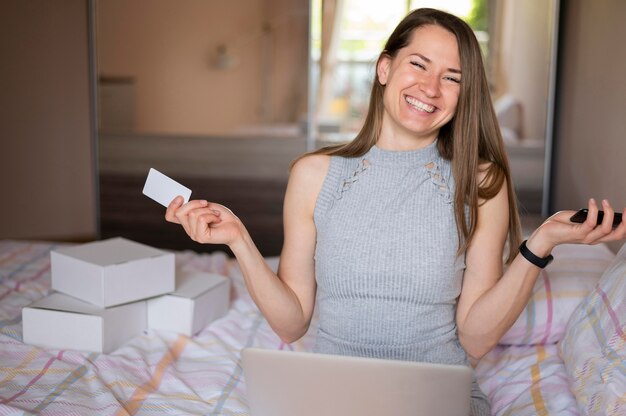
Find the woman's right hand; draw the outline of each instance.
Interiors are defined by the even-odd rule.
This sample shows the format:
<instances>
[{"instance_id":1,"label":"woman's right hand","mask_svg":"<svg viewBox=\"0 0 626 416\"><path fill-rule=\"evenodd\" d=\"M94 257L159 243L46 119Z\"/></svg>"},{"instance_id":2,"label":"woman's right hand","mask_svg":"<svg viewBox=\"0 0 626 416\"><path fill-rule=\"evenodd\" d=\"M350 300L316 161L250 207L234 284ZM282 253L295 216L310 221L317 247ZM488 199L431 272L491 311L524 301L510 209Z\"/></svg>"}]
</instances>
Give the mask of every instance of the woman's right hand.
<instances>
[{"instance_id":1,"label":"woman's right hand","mask_svg":"<svg viewBox=\"0 0 626 416\"><path fill-rule=\"evenodd\" d=\"M222 205L209 202L205 200L193 200L185 203L182 197L178 196L169 205L166 211L165 218L167 221L181 225L192 240L201 243L231 245L242 239L245 233L245 228L239 219L229 209Z\"/></svg>"}]
</instances>

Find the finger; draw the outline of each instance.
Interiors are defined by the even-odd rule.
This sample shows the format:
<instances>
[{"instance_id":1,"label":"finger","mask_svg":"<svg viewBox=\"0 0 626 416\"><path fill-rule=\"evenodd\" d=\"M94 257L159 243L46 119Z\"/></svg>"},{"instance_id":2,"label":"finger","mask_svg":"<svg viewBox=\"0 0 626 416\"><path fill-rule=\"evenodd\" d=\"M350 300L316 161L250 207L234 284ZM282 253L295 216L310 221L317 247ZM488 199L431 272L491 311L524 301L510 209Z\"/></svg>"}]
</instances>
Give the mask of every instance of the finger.
<instances>
[{"instance_id":1,"label":"finger","mask_svg":"<svg viewBox=\"0 0 626 416\"><path fill-rule=\"evenodd\" d=\"M614 214L614 210L608 200L604 199L602 202L603 216L602 221L593 231L589 233L585 239L585 243L593 244L615 240L619 238L621 230L615 230L612 225Z\"/></svg>"},{"instance_id":2,"label":"finger","mask_svg":"<svg viewBox=\"0 0 626 416\"><path fill-rule=\"evenodd\" d=\"M220 216L215 214L215 210L208 207L194 209L188 213L188 224L190 236L196 241L206 233L208 227L209 227L213 224L221 222Z\"/></svg>"},{"instance_id":3,"label":"finger","mask_svg":"<svg viewBox=\"0 0 626 416\"><path fill-rule=\"evenodd\" d=\"M220 217L216 215L212 212L207 212L199 215L196 221L195 233L196 241L203 242L210 242L211 238L212 232L215 226L221 222Z\"/></svg>"},{"instance_id":4,"label":"finger","mask_svg":"<svg viewBox=\"0 0 626 416\"><path fill-rule=\"evenodd\" d=\"M188 221L186 225L188 226L188 233L192 240L197 241L197 219L199 215L199 211L205 208L202 208L198 209L190 210L187 216L188 217Z\"/></svg>"},{"instance_id":5,"label":"finger","mask_svg":"<svg viewBox=\"0 0 626 416\"><path fill-rule=\"evenodd\" d=\"M200 208L204 208L208 206L208 201L204 200L191 200L182 206L180 210L181 210L185 215L192 210Z\"/></svg>"},{"instance_id":6,"label":"finger","mask_svg":"<svg viewBox=\"0 0 626 416\"><path fill-rule=\"evenodd\" d=\"M184 204L184 200L182 196L178 196L174 198L167 208L166 213L166 219L170 220L174 220L177 215L185 215L187 211L198 207L205 206L209 203L204 200L194 200Z\"/></svg>"},{"instance_id":7,"label":"finger","mask_svg":"<svg viewBox=\"0 0 626 416\"><path fill-rule=\"evenodd\" d=\"M592 197L589 201L588 206L588 214L585 223L588 226L592 229L594 229L597 225L598 207L596 201Z\"/></svg>"},{"instance_id":8,"label":"finger","mask_svg":"<svg viewBox=\"0 0 626 416\"><path fill-rule=\"evenodd\" d=\"M188 235L191 236L191 231L189 217L189 213L196 209L206 207L208 201L202 200L193 200L183 205L178 209L176 210L174 214L178 222L183 228Z\"/></svg>"},{"instance_id":9,"label":"finger","mask_svg":"<svg viewBox=\"0 0 626 416\"><path fill-rule=\"evenodd\" d=\"M221 212L211 207L207 206L205 207L199 207L188 211L187 215L190 219L190 222L197 221L197 218L202 215L209 214L214 215L216 221L222 221L222 217Z\"/></svg>"},{"instance_id":10,"label":"finger","mask_svg":"<svg viewBox=\"0 0 626 416\"><path fill-rule=\"evenodd\" d=\"M611 232L597 241L599 242L607 242L626 239L626 221L622 220L617 226L618 227L613 228ZM622 218L626 218L626 209L624 209L622 213Z\"/></svg>"},{"instance_id":11,"label":"finger","mask_svg":"<svg viewBox=\"0 0 626 416\"><path fill-rule=\"evenodd\" d=\"M583 223L577 225L578 230L579 242L586 244L595 244L607 234L598 225L597 221L599 213L599 209L596 200L592 198L588 202L588 211L586 219Z\"/></svg>"},{"instance_id":12,"label":"finger","mask_svg":"<svg viewBox=\"0 0 626 416\"><path fill-rule=\"evenodd\" d=\"M206 207L209 203L205 200L192 200L183 205L175 211L175 215L178 220L182 223L185 221L185 217L193 210Z\"/></svg>"},{"instance_id":13,"label":"finger","mask_svg":"<svg viewBox=\"0 0 626 416\"><path fill-rule=\"evenodd\" d=\"M207 206L208 207L214 211L216 215L221 216L222 214L226 215L230 215L234 216L233 212L230 209L223 205L217 203L209 202Z\"/></svg>"},{"instance_id":14,"label":"finger","mask_svg":"<svg viewBox=\"0 0 626 416\"><path fill-rule=\"evenodd\" d=\"M608 235L612 230L612 225L614 214L614 210L610 204L608 200L604 199L602 202L604 213L603 219L601 225L602 230Z\"/></svg>"},{"instance_id":15,"label":"finger","mask_svg":"<svg viewBox=\"0 0 626 416\"><path fill-rule=\"evenodd\" d=\"M178 219L176 218L175 213L182 205L184 202L184 200L182 196L178 196L172 200L168 206L166 210L165 217L166 221L176 223L180 223Z\"/></svg>"}]
</instances>

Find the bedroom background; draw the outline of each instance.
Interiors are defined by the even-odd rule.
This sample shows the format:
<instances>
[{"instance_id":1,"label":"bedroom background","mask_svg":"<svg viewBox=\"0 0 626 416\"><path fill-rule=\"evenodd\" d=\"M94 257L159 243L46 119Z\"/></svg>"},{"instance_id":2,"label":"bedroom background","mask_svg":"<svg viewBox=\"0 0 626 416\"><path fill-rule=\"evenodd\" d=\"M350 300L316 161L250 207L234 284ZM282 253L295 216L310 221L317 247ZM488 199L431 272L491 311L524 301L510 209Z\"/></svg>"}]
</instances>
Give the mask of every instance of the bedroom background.
<instances>
[{"instance_id":1,"label":"bedroom background","mask_svg":"<svg viewBox=\"0 0 626 416\"><path fill-rule=\"evenodd\" d=\"M312 95L307 95L306 122L273 120L282 128L267 131L272 140L259 140L258 129L263 116L300 113L297 105L278 111L281 101L260 101L260 92L230 94L236 107L251 106L237 115L251 117L245 122L256 130L255 137L244 137L250 130L221 131L214 140L189 132L184 140L168 131L121 134L110 129L107 153L103 148L99 90L106 86L128 91L129 71L107 70L99 87L93 46L96 3L119 4L118 0L3 0L0 16L0 150L0 191L3 197L0 213L0 379L0 414L182 414L249 414L239 351L246 347L309 351L316 327L294 344L286 344L277 337L250 297L237 262L218 252L175 251L175 261L183 273L220 273L232 281L231 306L227 314L192 337L172 331L147 330L110 354L47 348L24 343L23 307L51 293L51 253L66 242L83 242L102 236L106 228L136 216L126 225L153 232L151 238L186 239L178 227L163 222L163 209L140 194L146 161L162 163L178 179L193 181L193 175L179 179L177 154L194 144L197 151L185 157L203 171L215 168L222 177L211 185L205 177L190 185L198 195L244 195L238 203L262 226L269 225L276 233L284 180L270 189L272 171L286 176L287 156L280 167L260 158L288 154L294 149L279 144L297 144L276 132L294 132L293 126L317 126L328 140L344 132L331 117L310 120ZM616 256L606 246L563 245L554 249L555 261L541 273L530 301L512 328L476 368L476 376L497 415L623 414L626 312L626 246ZM626 65L621 43L625 37L626 2L619 0L561 0L559 18L560 38L554 134L556 147L552 155L549 211L583 206L588 196L607 197L617 206L625 206L624 184L626 83L622 78ZM283 7L287 0L242 0L235 3L252 5L245 10L230 10L250 17L234 35L224 20L210 23L229 35L227 41L209 42L198 35L194 39L206 42L195 56L203 77L223 79L238 71L250 70L247 77L260 77L262 65L275 65L271 59L249 69L248 55L240 55L231 41L239 35L249 39L249 28L278 35L278 26L259 24L271 5ZM509 62L524 76L532 67L518 48L510 48ZM138 149L121 163L102 157L134 142ZM105 176L122 180L107 189L122 193L119 198L109 195L114 204L105 207ZM356 95L335 95L327 109L342 111L349 107L344 99ZM144 47L157 60L168 56L153 49L169 45L163 40ZM258 228L267 239L267 254L281 243L268 231ZM526 15L514 12L514 25L529 17L538 24L548 16ZM536 11L542 0L509 1ZM295 96L277 87L266 93L272 98ZM194 42L173 45L169 53L180 54ZM151 0L150 5L174 5L186 0ZM246 172L247 177L224 178L224 172ZM167 23L151 28L158 33L172 31ZM128 14L117 18L117 31L127 24ZM175 7L167 12L174 21L183 17ZM119 50L132 46L126 33ZM529 49L534 59L543 56L541 49ZM267 257L271 267L276 270L278 257ZM166 66L165 81L170 81L173 68ZM166 115L181 114L177 103ZM182 95L194 95L179 82ZM216 94L225 82L209 88ZM104 225L106 207L111 223ZM205 16L185 16L190 22ZM314 130L306 130L307 144ZM176 136L175 146L164 145ZM323 0L327 6L341 1ZM230 121L225 116L214 123ZM136 168L136 183L130 181ZM198 141L207 147L197 150Z\"/></svg>"},{"instance_id":2,"label":"bedroom background","mask_svg":"<svg viewBox=\"0 0 626 416\"><path fill-rule=\"evenodd\" d=\"M90 78L90 37L89 22L96 19L86 0L66 0L61 6L40 0L2 2L4 11L0 17L2 64L0 68L0 107L0 133L2 140L0 189L4 198L0 214L0 238L83 241L106 235L106 197L99 194L106 191L106 174L101 181L97 171L109 173L109 180L115 181L114 170L119 169L102 148L101 135L96 124L96 92ZM626 144L622 137L626 128L626 85L621 76L626 69L626 57L621 51L620 40L626 38L626 30L620 23L626 16L626 4L618 0L592 2L562 0L560 5L557 83L550 193L547 203L547 212L584 206L588 197L609 198L617 207L626 205L622 182L626 174ZM276 218L280 221L280 205L263 203L282 196L284 179L274 177L277 171L285 173L291 157L306 149L306 140L298 146L294 140L288 147L278 133L303 134L299 128L312 120L302 117L302 105L311 105L295 87L279 91L283 79L273 81L270 92L277 101L253 108L254 114L270 119L283 112L280 103L290 102L288 128L265 130L266 135L273 138L268 145L246 136L250 131L248 124L235 133L243 144L235 147L240 165L224 164L225 158L210 148L215 157L205 167L224 173L227 168L264 181L262 187L237 188L248 197L236 203L251 207L249 216L259 235L267 234L263 227L276 228ZM228 66L238 64L228 60L230 50L226 39L223 44L207 42L206 54L201 56L207 73L214 71L227 78ZM145 218L162 218L162 210L151 201L139 200L125 206L141 214L134 224ZM308 2L288 2L275 0L263 4L272 6L256 9L262 13L294 7L293 15L296 19L308 10ZM170 157L173 149L156 141L136 153L140 159L159 149ZM103 76L113 89L129 82L128 74L112 72ZM242 184L236 176L233 183L223 179L205 186L221 192ZM284 154L283 165L263 162L263 154ZM108 215L113 224L126 214L117 206ZM267 240L266 253L275 254L279 241L273 238ZM152 231L152 238L168 235L167 223ZM249 98L235 93L234 105L241 109ZM130 167L144 176L144 166L135 160ZM251 161L264 165L266 170L255 170ZM195 153L198 162L212 155ZM156 134L162 138L172 132L164 129ZM336 126L318 124L332 133ZM118 130L112 137L124 142ZM188 184L200 196L203 190ZM293 77L294 86L304 79ZM166 243L179 244L168 236ZM226 34L234 27L222 26ZM262 33L272 28L261 26ZM292 101L280 100L281 94ZM275 119L277 126L286 121ZM298 36L291 27L290 36ZM109 224L109 233L117 230ZM260 64L276 65L271 61Z\"/></svg>"}]
</instances>

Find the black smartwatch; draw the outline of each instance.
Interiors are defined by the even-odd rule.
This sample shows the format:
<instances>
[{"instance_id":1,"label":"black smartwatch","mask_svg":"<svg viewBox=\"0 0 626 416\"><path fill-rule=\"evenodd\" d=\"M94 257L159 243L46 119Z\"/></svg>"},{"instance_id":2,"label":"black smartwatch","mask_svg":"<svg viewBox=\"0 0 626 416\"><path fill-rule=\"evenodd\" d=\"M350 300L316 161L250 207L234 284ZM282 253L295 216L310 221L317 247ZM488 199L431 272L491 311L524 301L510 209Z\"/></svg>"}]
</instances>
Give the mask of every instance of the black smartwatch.
<instances>
[{"instance_id":1,"label":"black smartwatch","mask_svg":"<svg viewBox=\"0 0 626 416\"><path fill-rule=\"evenodd\" d=\"M524 240L519 247L519 251L522 256L528 261L534 265L542 269L546 267L553 259L553 257L551 254L546 257L542 258L537 256L529 250L526 244L527 240Z\"/></svg>"}]
</instances>

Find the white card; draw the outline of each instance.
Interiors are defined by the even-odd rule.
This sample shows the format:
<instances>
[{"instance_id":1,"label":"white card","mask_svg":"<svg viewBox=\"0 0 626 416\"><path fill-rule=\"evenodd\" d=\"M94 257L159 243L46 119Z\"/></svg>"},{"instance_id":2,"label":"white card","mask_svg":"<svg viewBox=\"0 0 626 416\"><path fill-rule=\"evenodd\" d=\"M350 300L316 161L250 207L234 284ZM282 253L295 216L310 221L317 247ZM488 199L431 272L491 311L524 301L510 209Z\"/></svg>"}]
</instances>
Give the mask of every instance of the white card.
<instances>
[{"instance_id":1,"label":"white card","mask_svg":"<svg viewBox=\"0 0 626 416\"><path fill-rule=\"evenodd\" d=\"M190 189L182 185L165 175L155 169L151 168L148 174L143 190L143 194L149 197L155 201L166 207L170 204L173 199L180 195L184 198L184 203L188 202L192 192Z\"/></svg>"}]
</instances>

